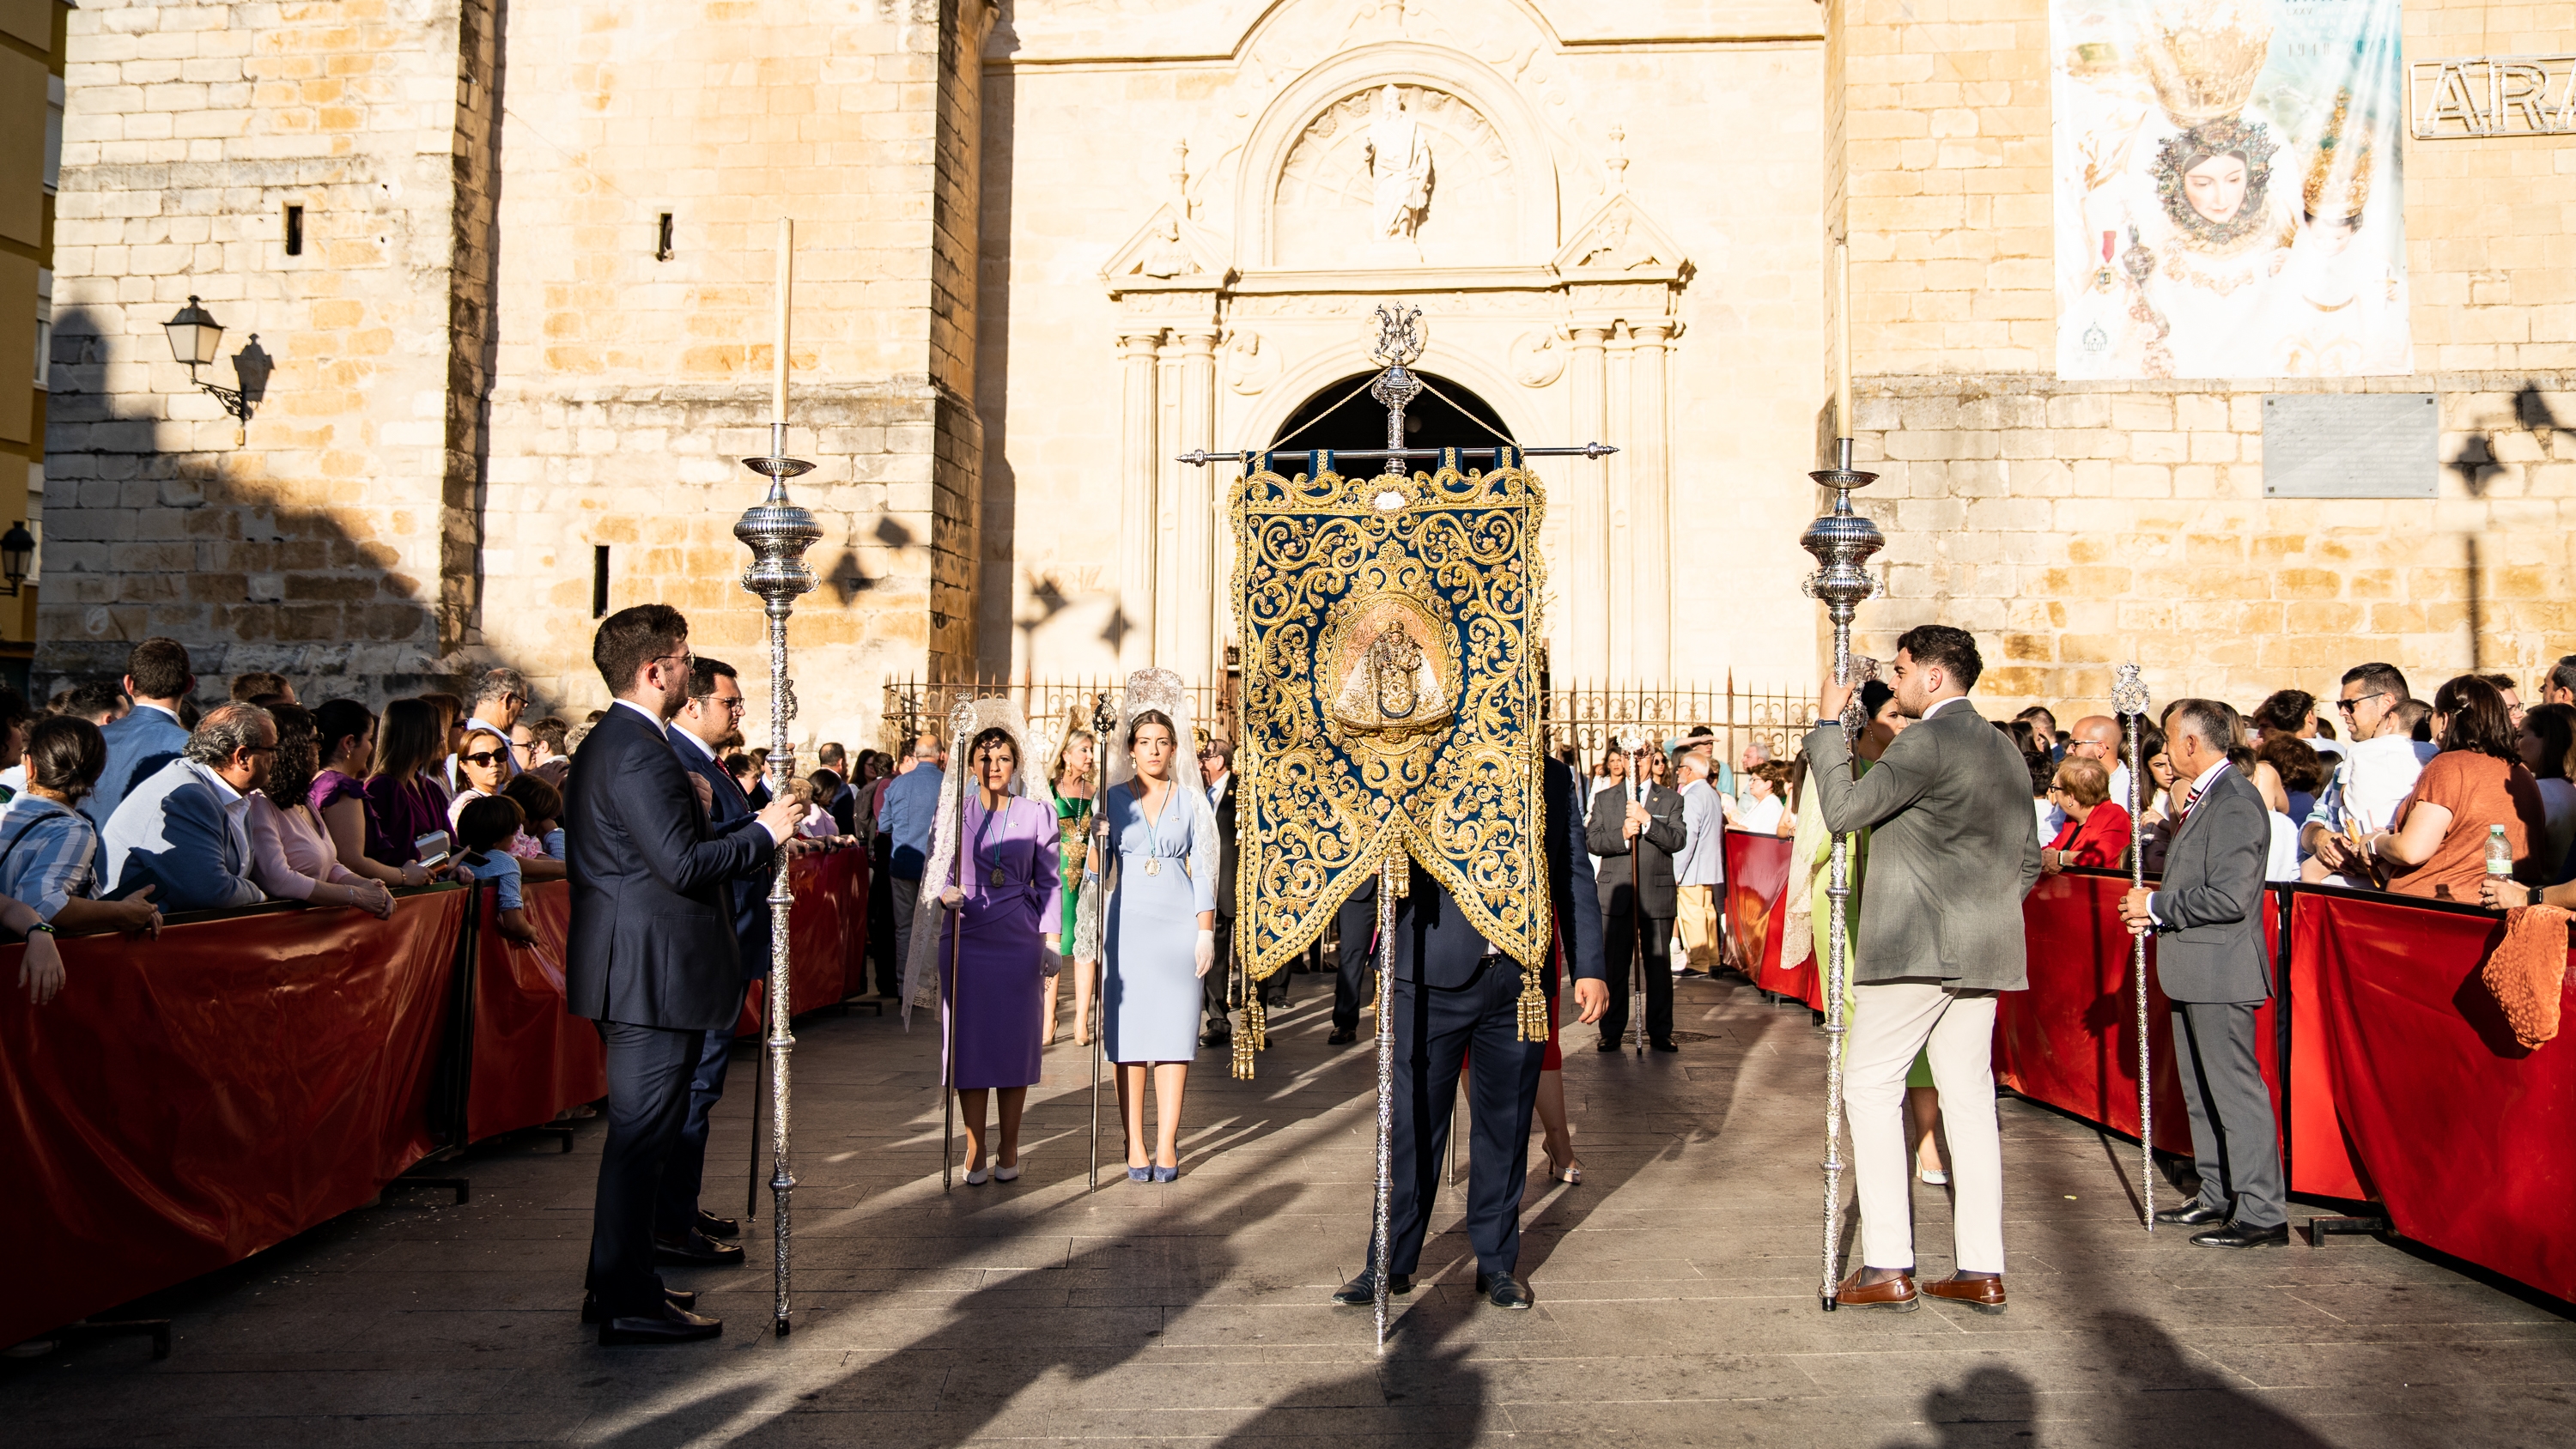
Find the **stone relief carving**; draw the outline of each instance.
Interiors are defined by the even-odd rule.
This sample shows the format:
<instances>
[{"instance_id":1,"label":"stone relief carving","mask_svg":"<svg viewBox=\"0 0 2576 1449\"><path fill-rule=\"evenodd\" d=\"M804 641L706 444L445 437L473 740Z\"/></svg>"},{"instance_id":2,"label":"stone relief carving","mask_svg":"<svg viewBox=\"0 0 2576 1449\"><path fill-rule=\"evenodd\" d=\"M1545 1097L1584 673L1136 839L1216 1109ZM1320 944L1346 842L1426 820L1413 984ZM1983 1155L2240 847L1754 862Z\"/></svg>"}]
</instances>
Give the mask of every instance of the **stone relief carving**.
<instances>
[{"instance_id":1,"label":"stone relief carving","mask_svg":"<svg viewBox=\"0 0 2576 1449\"><path fill-rule=\"evenodd\" d=\"M1427 210L1433 179L1433 153L1421 124L1405 110L1398 87L1390 82L1378 91L1375 113L1363 145L1371 187L1373 220L1379 236L1413 240Z\"/></svg>"},{"instance_id":2,"label":"stone relief carving","mask_svg":"<svg viewBox=\"0 0 2576 1449\"><path fill-rule=\"evenodd\" d=\"M1510 375L1523 386L1537 388L1549 387L1563 375L1567 362L1567 351L1553 327L1523 333L1510 344L1507 356Z\"/></svg>"},{"instance_id":3,"label":"stone relief carving","mask_svg":"<svg viewBox=\"0 0 2576 1449\"><path fill-rule=\"evenodd\" d=\"M1136 274L1165 279L1199 273L1201 268L1182 238L1178 218L1165 216L1157 229L1154 241L1138 264Z\"/></svg>"},{"instance_id":4,"label":"stone relief carving","mask_svg":"<svg viewBox=\"0 0 2576 1449\"><path fill-rule=\"evenodd\" d=\"M1510 238L1481 219L1512 214L1516 196L1508 150L1494 126L1467 101L1442 89L1388 84L1363 87L1322 109L1290 147L1273 194L1278 219L1274 245L1278 264L1295 267L1416 264L1473 265L1509 262ZM1454 205L1432 206L1434 185Z\"/></svg>"},{"instance_id":5,"label":"stone relief carving","mask_svg":"<svg viewBox=\"0 0 2576 1449\"><path fill-rule=\"evenodd\" d=\"M1266 347L1260 332L1249 329L1237 328L1232 331L1225 346L1224 367L1227 384L1236 393L1249 396L1263 392L1278 376L1280 365L1277 347Z\"/></svg>"}]
</instances>

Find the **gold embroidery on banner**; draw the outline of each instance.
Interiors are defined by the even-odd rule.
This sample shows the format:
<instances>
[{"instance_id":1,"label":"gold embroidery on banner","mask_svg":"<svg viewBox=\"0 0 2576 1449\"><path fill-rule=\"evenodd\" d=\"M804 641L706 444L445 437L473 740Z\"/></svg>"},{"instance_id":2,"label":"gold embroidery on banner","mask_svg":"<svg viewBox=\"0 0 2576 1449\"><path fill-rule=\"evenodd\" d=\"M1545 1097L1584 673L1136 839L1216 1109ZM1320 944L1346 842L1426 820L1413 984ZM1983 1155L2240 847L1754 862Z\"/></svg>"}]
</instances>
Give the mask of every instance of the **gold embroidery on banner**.
<instances>
[{"instance_id":1,"label":"gold embroidery on banner","mask_svg":"<svg viewBox=\"0 0 2576 1449\"><path fill-rule=\"evenodd\" d=\"M1542 962L1552 928L1545 865L1536 658L1545 567L1537 545L1545 504L1533 476L1515 467L1473 474L1447 468L1410 477L1250 474L1234 498L1237 604L1245 635L1238 951L1254 979L1267 978L1318 939L1340 905L1387 858L1409 855L1445 885L1486 940L1528 967Z\"/></svg>"}]
</instances>

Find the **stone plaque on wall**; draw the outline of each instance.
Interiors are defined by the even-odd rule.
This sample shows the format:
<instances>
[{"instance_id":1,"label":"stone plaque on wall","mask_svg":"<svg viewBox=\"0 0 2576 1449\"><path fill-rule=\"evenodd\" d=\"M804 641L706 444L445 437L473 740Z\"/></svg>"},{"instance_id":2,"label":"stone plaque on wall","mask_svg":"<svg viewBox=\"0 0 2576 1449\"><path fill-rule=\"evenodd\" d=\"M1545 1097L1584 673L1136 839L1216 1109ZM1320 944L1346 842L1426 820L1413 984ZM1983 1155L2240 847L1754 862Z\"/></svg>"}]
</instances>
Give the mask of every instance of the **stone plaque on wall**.
<instances>
[{"instance_id":1,"label":"stone plaque on wall","mask_svg":"<svg viewBox=\"0 0 2576 1449\"><path fill-rule=\"evenodd\" d=\"M2437 493L2439 412L2434 395L2419 393L2375 393L2371 394L2272 394L2264 396L2263 459L2265 496L2289 498L2432 498Z\"/></svg>"}]
</instances>

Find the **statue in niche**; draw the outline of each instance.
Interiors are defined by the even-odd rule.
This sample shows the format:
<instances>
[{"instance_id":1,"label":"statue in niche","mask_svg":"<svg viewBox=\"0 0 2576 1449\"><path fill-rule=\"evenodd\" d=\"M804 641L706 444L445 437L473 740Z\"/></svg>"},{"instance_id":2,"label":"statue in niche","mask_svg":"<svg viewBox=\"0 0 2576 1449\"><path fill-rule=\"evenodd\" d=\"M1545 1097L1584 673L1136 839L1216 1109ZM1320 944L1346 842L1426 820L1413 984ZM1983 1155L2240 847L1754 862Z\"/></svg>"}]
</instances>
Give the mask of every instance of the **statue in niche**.
<instances>
[{"instance_id":1,"label":"statue in niche","mask_svg":"<svg viewBox=\"0 0 2576 1449\"><path fill-rule=\"evenodd\" d=\"M1412 241L1425 215L1433 174L1433 160L1429 141L1419 122L1406 112L1396 84L1381 87L1364 147L1371 188L1373 217L1379 237Z\"/></svg>"},{"instance_id":2,"label":"statue in niche","mask_svg":"<svg viewBox=\"0 0 2576 1449\"><path fill-rule=\"evenodd\" d=\"M1183 241L1178 220L1167 215L1156 230L1155 239L1139 266L1142 275L1163 279L1193 274L1201 270Z\"/></svg>"}]
</instances>

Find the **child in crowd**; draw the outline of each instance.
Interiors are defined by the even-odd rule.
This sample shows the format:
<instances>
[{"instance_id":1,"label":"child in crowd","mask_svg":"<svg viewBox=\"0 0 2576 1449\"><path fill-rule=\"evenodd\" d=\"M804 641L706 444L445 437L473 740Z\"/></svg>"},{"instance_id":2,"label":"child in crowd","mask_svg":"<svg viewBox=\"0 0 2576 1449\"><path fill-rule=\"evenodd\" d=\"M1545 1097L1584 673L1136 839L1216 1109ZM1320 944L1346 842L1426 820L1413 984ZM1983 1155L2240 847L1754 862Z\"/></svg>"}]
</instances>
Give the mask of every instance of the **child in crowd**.
<instances>
[{"instance_id":1,"label":"child in crowd","mask_svg":"<svg viewBox=\"0 0 2576 1449\"><path fill-rule=\"evenodd\" d=\"M488 881L497 885L498 924L502 936L520 945L534 945L536 937L526 921L521 890L520 861L506 850L507 843L521 831L526 819L518 802L504 794L479 797L466 803L456 822L463 853L458 862L458 874L477 885Z\"/></svg>"},{"instance_id":2,"label":"child in crowd","mask_svg":"<svg viewBox=\"0 0 2576 1449\"><path fill-rule=\"evenodd\" d=\"M509 852L520 860L553 862L557 869L523 867L523 873L530 879L560 878L564 851L564 834L559 823L564 803L559 789L543 777L529 772L513 776L500 793L520 804L526 823L524 829L508 846Z\"/></svg>"}]
</instances>

